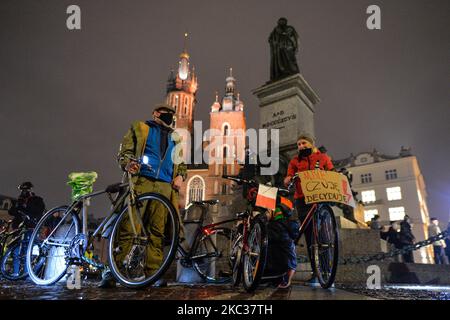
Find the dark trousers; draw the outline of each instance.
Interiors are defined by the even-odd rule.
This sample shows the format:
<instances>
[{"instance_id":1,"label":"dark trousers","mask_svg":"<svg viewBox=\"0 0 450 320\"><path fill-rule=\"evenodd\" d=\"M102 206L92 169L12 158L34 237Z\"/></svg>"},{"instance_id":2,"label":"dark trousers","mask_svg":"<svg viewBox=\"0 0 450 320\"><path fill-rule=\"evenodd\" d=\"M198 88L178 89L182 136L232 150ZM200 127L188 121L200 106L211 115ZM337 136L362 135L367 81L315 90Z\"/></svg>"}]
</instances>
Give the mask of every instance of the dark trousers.
<instances>
[{"instance_id":1,"label":"dark trousers","mask_svg":"<svg viewBox=\"0 0 450 320\"><path fill-rule=\"evenodd\" d=\"M445 264L447 263L447 259L446 259L444 250L442 246L433 246L434 252L434 256L435 264Z\"/></svg>"},{"instance_id":2,"label":"dark trousers","mask_svg":"<svg viewBox=\"0 0 450 320\"><path fill-rule=\"evenodd\" d=\"M402 254L404 264L405 263L414 263L414 258L413 253L414 252L410 251L409 252Z\"/></svg>"}]
</instances>

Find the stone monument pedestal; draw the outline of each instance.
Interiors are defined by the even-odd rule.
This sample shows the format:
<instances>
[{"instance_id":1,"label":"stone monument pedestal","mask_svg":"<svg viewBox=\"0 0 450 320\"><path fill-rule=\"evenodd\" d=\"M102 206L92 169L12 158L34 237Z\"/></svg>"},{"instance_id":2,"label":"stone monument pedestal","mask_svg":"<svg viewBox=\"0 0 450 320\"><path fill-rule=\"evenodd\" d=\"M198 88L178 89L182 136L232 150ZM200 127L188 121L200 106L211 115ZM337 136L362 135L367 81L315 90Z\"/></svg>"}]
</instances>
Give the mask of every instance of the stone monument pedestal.
<instances>
[{"instance_id":1,"label":"stone monument pedestal","mask_svg":"<svg viewBox=\"0 0 450 320\"><path fill-rule=\"evenodd\" d=\"M251 92L259 98L260 106L260 128L265 129L280 129L280 139L279 144L280 152L288 156L293 156L297 149L296 144L298 136L304 132L314 137L314 118L315 106L320 100L318 96L306 81L301 74L297 74L272 82L267 83Z\"/></svg>"}]
</instances>

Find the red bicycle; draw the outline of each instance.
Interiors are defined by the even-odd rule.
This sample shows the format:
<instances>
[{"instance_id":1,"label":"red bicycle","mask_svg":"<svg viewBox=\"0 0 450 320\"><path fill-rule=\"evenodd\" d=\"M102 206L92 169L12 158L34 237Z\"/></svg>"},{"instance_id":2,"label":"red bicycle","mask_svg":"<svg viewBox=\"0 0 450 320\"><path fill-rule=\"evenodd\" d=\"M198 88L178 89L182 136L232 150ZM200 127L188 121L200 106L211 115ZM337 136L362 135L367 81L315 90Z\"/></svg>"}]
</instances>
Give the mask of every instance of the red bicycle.
<instances>
[{"instance_id":1,"label":"red bicycle","mask_svg":"<svg viewBox=\"0 0 450 320\"><path fill-rule=\"evenodd\" d=\"M263 280L283 276L279 275L266 277L264 273L267 262L268 243L267 232L267 217L268 209L255 206L258 186L257 182L229 176L222 177L248 186L247 198L251 207L239 215L243 222L232 234L232 250L231 255L233 263L233 285L238 285L242 279L244 288L249 292L254 291ZM313 203L299 229L299 234L296 243L309 227L312 228L310 245L311 261L312 269L317 276L320 284L323 288L330 288L334 282L337 270L339 250L339 239L335 217L329 203ZM291 192L296 181L299 178L297 174L291 181L287 189L278 188L276 199L277 207L287 215L291 215L294 208L290 200Z\"/></svg>"},{"instance_id":2,"label":"red bicycle","mask_svg":"<svg viewBox=\"0 0 450 320\"><path fill-rule=\"evenodd\" d=\"M303 233L310 227L312 228L310 233L311 237L309 252L310 252L311 267L317 278L322 288L328 288L333 285L337 271L339 252L339 239L336 221L333 211L331 207L332 203L313 203L308 211L305 218L299 228L299 235L296 244ZM295 175L288 186L288 190L291 190L299 176Z\"/></svg>"}]
</instances>

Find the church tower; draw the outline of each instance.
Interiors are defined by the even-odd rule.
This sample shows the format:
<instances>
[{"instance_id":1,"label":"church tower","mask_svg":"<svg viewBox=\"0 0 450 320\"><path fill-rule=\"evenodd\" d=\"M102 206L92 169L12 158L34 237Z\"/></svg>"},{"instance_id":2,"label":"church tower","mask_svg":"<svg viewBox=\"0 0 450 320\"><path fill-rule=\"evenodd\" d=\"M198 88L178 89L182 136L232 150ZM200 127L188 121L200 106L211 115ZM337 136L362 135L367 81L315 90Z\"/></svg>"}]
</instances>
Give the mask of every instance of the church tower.
<instances>
[{"instance_id":1,"label":"church tower","mask_svg":"<svg viewBox=\"0 0 450 320\"><path fill-rule=\"evenodd\" d=\"M214 129L215 133L210 138L210 142L218 146L210 152L210 159L218 160L209 164L209 174L214 180L213 189L213 193L217 195L219 194L226 198L231 194L230 182L221 178L222 175L238 175L240 168L240 163L243 163L245 155L245 147L246 138L245 133L246 127L246 123L244 111L244 103L240 99L240 95L236 89L236 80L232 74L232 69L231 67L229 75L226 79L225 93L220 104L217 92L215 102L211 105L210 120L210 129Z\"/></svg>"},{"instance_id":2,"label":"church tower","mask_svg":"<svg viewBox=\"0 0 450 320\"><path fill-rule=\"evenodd\" d=\"M198 86L197 79L194 68L190 69L189 55L186 48L186 43L188 34L185 33L184 49L180 55L180 59L178 64L178 68L176 73L172 69L167 82L166 97L166 103L174 107L176 111L175 118L173 125L175 129L180 128L185 129L192 135L193 115L194 109L196 102L196 94Z\"/></svg>"}]
</instances>

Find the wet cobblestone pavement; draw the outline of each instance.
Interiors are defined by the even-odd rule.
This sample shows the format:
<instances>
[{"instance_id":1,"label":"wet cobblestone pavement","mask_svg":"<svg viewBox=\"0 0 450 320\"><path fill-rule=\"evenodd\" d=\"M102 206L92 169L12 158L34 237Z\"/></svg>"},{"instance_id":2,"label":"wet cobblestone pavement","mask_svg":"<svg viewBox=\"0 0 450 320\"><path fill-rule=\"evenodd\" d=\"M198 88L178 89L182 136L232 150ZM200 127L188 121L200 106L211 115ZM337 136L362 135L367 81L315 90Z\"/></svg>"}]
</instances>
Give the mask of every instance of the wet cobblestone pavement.
<instances>
[{"instance_id":1,"label":"wet cobblestone pavement","mask_svg":"<svg viewBox=\"0 0 450 320\"><path fill-rule=\"evenodd\" d=\"M389 300L450 300L450 288L425 288L421 290L417 288L413 290L408 287L385 287L380 290L370 290L360 286L338 285L332 289L313 288L296 283L290 289L279 289L267 285L263 285L253 293L247 293L241 288L236 289L228 285L197 284L191 285L175 283L169 283L168 287L158 288L152 287L140 290L129 289L121 286L110 289L97 289L98 280L83 280L81 289L68 289L64 281L51 286L37 286L29 280L25 280L13 282L1 279L0 284L0 299L7 300L139 300L370 300L374 299Z\"/></svg>"},{"instance_id":2,"label":"wet cobblestone pavement","mask_svg":"<svg viewBox=\"0 0 450 320\"><path fill-rule=\"evenodd\" d=\"M127 300L237 300L342 300L367 299L368 297L336 289L324 290L320 288L312 288L303 286L296 284L288 289L279 289L267 285L263 285L253 293L248 293L241 288L232 288L231 285L224 285L200 284L190 285L174 283L169 283L168 287L156 288L151 287L146 289L136 290L127 288L120 286L110 289L103 289L97 288L98 280L83 280L81 289L68 289L65 282L61 282L51 286L37 286L29 280L18 281L14 282L4 280L0 280L0 299L29 300L108 300L112 299Z\"/></svg>"},{"instance_id":3,"label":"wet cobblestone pavement","mask_svg":"<svg viewBox=\"0 0 450 320\"><path fill-rule=\"evenodd\" d=\"M341 289L358 294L363 295L382 300L450 300L450 287L426 286L402 285L397 286L393 285L384 286L380 289L376 290L354 285L339 285L338 287Z\"/></svg>"}]
</instances>

